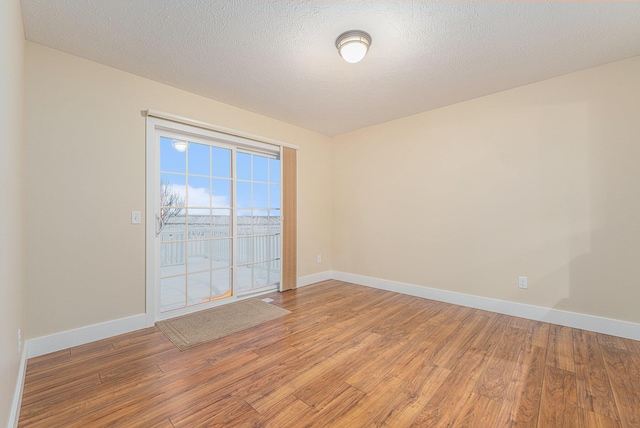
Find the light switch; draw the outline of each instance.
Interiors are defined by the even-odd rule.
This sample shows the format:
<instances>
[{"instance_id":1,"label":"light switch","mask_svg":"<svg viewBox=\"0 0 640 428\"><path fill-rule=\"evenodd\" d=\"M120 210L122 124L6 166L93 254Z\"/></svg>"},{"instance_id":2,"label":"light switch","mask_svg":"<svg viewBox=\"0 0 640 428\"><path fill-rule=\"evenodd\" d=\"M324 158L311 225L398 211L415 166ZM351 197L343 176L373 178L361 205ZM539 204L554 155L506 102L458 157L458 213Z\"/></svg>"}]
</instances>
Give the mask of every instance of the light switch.
<instances>
[{"instance_id":1,"label":"light switch","mask_svg":"<svg viewBox=\"0 0 640 428\"><path fill-rule=\"evenodd\" d=\"M131 224L141 224L141 212L139 211L131 211Z\"/></svg>"},{"instance_id":2,"label":"light switch","mask_svg":"<svg viewBox=\"0 0 640 428\"><path fill-rule=\"evenodd\" d=\"M520 276L518 282L519 288L523 289L527 289L528 287L528 279L529 278Z\"/></svg>"}]
</instances>

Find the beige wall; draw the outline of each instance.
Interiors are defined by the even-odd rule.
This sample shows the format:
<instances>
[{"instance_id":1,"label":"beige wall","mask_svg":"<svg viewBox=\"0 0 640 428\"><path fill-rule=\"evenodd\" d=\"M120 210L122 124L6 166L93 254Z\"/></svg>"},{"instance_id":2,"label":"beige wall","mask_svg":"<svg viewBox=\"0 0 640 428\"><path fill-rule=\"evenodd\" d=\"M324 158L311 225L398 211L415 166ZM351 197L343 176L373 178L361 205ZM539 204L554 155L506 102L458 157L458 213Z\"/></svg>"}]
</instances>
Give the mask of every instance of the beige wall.
<instances>
[{"instance_id":1,"label":"beige wall","mask_svg":"<svg viewBox=\"0 0 640 428\"><path fill-rule=\"evenodd\" d=\"M345 134L334 138L333 163L333 270L638 323L640 315L640 56ZM518 290L518 275L529 277L529 290Z\"/></svg>"},{"instance_id":2,"label":"beige wall","mask_svg":"<svg viewBox=\"0 0 640 428\"><path fill-rule=\"evenodd\" d=\"M639 188L640 130L640 56L331 138L32 43L26 43L26 134L27 308L29 337L34 338L144 312L144 227L129 224L130 210L144 210L144 121L139 110L151 108L299 145L299 276L333 270L640 323L636 302L640 300L640 192ZM517 276L529 277L529 291L517 289ZM320 253L324 263L315 264Z\"/></svg>"},{"instance_id":3,"label":"beige wall","mask_svg":"<svg viewBox=\"0 0 640 428\"><path fill-rule=\"evenodd\" d=\"M325 136L67 54L28 42L26 46L26 109L27 260L27 308L29 337L33 338L143 313L145 309L145 242L144 225L130 225L130 210L145 210L145 120L139 111L150 108L299 145L299 231L298 275L303 276L327 270L331 264L331 140ZM324 263L316 264L317 254L322 254Z\"/></svg>"},{"instance_id":4,"label":"beige wall","mask_svg":"<svg viewBox=\"0 0 640 428\"><path fill-rule=\"evenodd\" d=\"M17 332L20 327L24 333L24 302L23 298L24 272L23 182L24 146L23 119L23 89L24 37L19 0L0 1L0 205L0 393L0 426L7 426L19 371L20 357L17 348Z\"/></svg>"}]
</instances>

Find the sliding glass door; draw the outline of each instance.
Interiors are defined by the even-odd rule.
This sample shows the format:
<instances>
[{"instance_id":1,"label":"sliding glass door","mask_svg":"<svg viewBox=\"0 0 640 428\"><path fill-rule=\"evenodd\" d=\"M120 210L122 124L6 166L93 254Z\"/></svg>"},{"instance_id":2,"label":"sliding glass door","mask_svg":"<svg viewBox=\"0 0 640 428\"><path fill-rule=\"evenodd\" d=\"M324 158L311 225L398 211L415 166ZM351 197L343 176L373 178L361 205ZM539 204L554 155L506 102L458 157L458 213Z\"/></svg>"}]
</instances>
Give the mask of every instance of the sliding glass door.
<instances>
[{"instance_id":1,"label":"sliding glass door","mask_svg":"<svg viewBox=\"0 0 640 428\"><path fill-rule=\"evenodd\" d=\"M151 250L155 253L149 260L154 260L154 274L156 286L156 318L166 318L234 300L239 296L277 289L281 281L281 168L278 150L265 151L247 144L240 144L222 134L201 130L196 133L186 132L182 129L163 129L157 131L155 151L154 192L155 238Z\"/></svg>"},{"instance_id":2,"label":"sliding glass door","mask_svg":"<svg viewBox=\"0 0 640 428\"><path fill-rule=\"evenodd\" d=\"M279 159L251 153L237 152L236 157L237 185L237 230L238 238L237 291L241 293L260 289L279 283L281 274L280 267L281 230L280 199L281 195L280 178L280 163Z\"/></svg>"},{"instance_id":3,"label":"sliding glass door","mask_svg":"<svg viewBox=\"0 0 640 428\"><path fill-rule=\"evenodd\" d=\"M208 302L215 299L232 295L233 278L232 237L232 194L233 182L231 172L232 149L161 136L160 141L159 231L161 260L160 267L160 303L162 312L174 310Z\"/></svg>"}]
</instances>

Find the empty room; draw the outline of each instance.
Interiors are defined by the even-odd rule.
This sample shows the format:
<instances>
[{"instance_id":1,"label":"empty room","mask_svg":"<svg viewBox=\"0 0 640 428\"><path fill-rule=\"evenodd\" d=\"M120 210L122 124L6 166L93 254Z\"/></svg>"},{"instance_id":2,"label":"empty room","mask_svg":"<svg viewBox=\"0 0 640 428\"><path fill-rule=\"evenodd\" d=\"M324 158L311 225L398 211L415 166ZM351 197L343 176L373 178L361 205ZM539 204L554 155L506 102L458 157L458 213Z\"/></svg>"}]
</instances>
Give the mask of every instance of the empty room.
<instances>
[{"instance_id":1,"label":"empty room","mask_svg":"<svg viewBox=\"0 0 640 428\"><path fill-rule=\"evenodd\" d=\"M15 427L541 427L640 427L640 2L196 1L0 0L0 201L0 426Z\"/></svg>"}]
</instances>

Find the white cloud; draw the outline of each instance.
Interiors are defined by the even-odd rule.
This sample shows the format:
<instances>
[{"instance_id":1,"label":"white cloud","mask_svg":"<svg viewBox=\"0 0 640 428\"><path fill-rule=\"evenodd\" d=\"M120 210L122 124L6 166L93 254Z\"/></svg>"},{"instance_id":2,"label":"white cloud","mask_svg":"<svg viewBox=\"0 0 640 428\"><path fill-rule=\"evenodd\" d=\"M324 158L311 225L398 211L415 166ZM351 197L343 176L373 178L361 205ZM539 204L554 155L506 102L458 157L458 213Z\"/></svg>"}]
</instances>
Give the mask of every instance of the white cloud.
<instances>
[{"instance_id":1,"label":"white cloud","mask_svg":"<svg viewBox=\"0 0 640 428\"><path fill-rule=\"evenodd\" d=\"M186 201L188 206L195 207L206 207L213 206L217 207L224 206L230 206L230 202L228 197L224 196L214 195L212 199L208 189L202 188L197 188L192 186L178 185L173 184L171 187L176 192ZM188 191L188 201L187 198L187 189Z\"/></svg>"}]
</instances>

